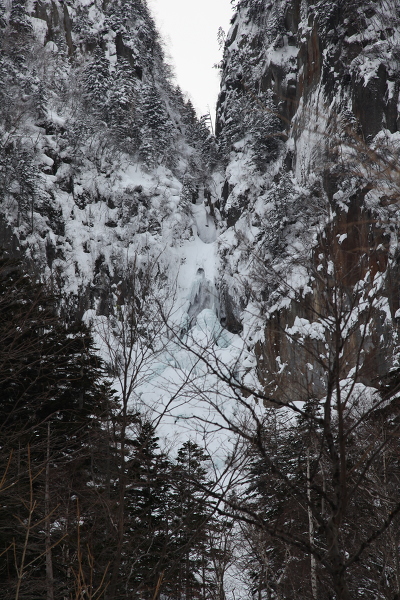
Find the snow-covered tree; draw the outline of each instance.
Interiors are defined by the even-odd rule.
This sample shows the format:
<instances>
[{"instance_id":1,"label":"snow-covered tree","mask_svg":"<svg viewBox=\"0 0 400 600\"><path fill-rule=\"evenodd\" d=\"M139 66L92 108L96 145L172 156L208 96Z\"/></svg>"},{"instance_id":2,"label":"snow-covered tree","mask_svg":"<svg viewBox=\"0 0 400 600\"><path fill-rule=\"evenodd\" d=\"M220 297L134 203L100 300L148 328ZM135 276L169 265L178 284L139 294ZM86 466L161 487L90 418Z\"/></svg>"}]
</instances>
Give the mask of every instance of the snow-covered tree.
<instances>
[{"instance_id":1,"label":"snow-covered tree","mask_svg":"<svg viewBox=\"0 0 400 600\"><path fill-rule=\"evenodd\" d=\"M21 34L28 33L32 31L32 26L28 19L26 8L26 0L12 0L10 18L10 25L14 31Z\"/></svg>"},{"instance_id":2,"label":"snow-covered tree","mask_svg":"<svg viewBox=\"0 0 400 600\"><path fill-rule=\"evenodd\" d=\"M162 163L170 164L173 159L168 151L172 148L173 136L173 129L172 124L163 101L158 90L153 84L144 88L142 95L141 112L142 119L140 155L144 163L149 167Z\"/></svg>"},{"instance_id":3,"label":"snow-covered tree","mask_svg":"<svg viewBox=\"0 0 400 600\"><path fill-rule=\"evenodd\" d=\"M140 99L140 91L136 76L131 66L125 58L119 58L112 77L113 82L110 88L107 110L113 137L120 148L133 153L138 147L140 133L139 126L141 122Z\"/></svg>"},{"instance_id":4,"label":"snow-covered tree","mask_svg":"<svg viewBox=\"0 0 400 600\"><path fill-rule=\"evenodd\" d=\"M110 77L109 63L101 46L97 45L94 51L92 59L86 67L83 74L83 94L89 108L95 112L100 117L104 119L107 115L106 110L111 80Z\"/></svg>"}]
</instances>

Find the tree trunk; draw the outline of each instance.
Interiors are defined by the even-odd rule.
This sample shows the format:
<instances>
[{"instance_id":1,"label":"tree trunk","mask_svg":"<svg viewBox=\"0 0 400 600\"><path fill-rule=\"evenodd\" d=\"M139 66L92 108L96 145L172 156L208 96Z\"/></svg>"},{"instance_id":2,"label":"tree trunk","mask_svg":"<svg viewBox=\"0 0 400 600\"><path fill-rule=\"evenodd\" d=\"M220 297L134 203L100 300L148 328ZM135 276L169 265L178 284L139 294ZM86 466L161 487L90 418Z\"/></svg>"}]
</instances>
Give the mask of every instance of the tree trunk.
<instances>
[{"instance_id":1,"label":"tree trunk","mask_svg":"<svg viewBox=\"0 0 400 600\"><path fill-rule=\"evenodd\" d=\"M309 533L309 537L310 547L313 548L314 546L314 524L311 506L311 494L310 471L310 453L308 448L307 450L307 489L308 511ZM312 553L310 557L311 565L310 573L311 579L311 587L313 600L317 600L317 582L316 561L315 557Z\"/></svg>"},{"instance_id":2,"label":"tree trunk","mask_svg":"<svg viewBox=\"0 0 400 600\"><path fill-rule=\"evenodd\" d=\"M126 432L128 421L128 416L127 407L128 399L125 393L123 393L122 419L120 435L120 461L118 478L119 490L119 502L116 521L117 523L117 534L116 547L110 581L107 591L107 598L113 600L116 595L117 586L120 575L120 570L122 559L122 555L125 532L125 503L126 487L127 483L126 478L126 459L125 455L126 447Z\"/></svg>"},{"instance_id":3,"label":"tree trunk","mask_svg":"<svg viewBox=\"0 0 400 600\"><path fill-rule=\"evenodd\" d=\"M46 588L47 600L54 600L54 581L52 557L51 530L50 515L50 423L48 423L47 436L47 451L45 475L45 548L46 570Z\"/></svg>"}]
</instances>

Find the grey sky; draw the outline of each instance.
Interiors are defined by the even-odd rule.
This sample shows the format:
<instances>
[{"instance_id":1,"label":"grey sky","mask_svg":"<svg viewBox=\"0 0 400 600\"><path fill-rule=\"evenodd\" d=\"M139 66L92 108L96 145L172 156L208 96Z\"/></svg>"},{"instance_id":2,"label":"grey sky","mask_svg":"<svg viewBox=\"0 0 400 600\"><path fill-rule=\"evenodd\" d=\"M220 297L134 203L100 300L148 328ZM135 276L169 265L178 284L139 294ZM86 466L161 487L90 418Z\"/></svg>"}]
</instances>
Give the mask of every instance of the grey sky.
<instances>
[{"instance_id":1,"label":"grey sky","mask_svg":"<svg viewBox=\"0 0 400 600\"><path fill-rule=\"evenodd\" d=\"M174 66L178 83L184 92L188 92L191 99L199 114L205 114L209 109L214 120L215 105L219 87L219 78L218 71L212 67L221 60L222 53L218 49L217 34L220 25L226 33L230 27L229 23L233 12L230 0L148 0L149 4L166 44Z\"/></svg>"}]
</instances>

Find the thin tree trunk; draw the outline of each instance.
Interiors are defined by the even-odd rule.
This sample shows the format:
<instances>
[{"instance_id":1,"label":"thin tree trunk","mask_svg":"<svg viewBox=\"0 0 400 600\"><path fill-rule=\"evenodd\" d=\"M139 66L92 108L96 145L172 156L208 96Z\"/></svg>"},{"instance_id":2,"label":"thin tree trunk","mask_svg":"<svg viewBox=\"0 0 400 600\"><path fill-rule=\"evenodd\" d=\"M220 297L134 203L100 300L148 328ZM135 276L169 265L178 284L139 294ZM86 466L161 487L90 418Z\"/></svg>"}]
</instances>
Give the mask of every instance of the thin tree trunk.
<instances>
[{"instance_id":1,"label":"thin tree trunk","mask_svg":"<svg viewBox=\"0 0 400 600\"><path fill-rule=\"evenodd\" d=\"M32 525L33 515L36 508L36 502L34 501L33 486L33 478L31 466L30 448L28 444L28 463L29 485L29 509L27 521L25 527L25 536L19 568L16 563L17 581L15 600L19 600L21 586L25 573L25 564L29 541Z\"/></svg>"},{"instance_id":2,"label":"thin tree trunk","mask_svg":"<svg viewBox=\"0 0 400 600\"><path fill-rule=\"evenodd\" d=\"M312 512L311 507L311 493L310 470L310 453L308 448L307 451L307 488L308 510L309 532L309 537L310 547L313 548L314 546L314 525ZM317 600L317 582L316 561L315 556L311 553L310 559L311 563L311 584L312 596L314 600Z\"/></svg>"},{"instance_id":3,"label":"thin tree trunk","mask_svg":"<svg viewBox=\"0 0 400 600\"><path fill-rule=\"evenodd\" d=\"M48 423L47 440L47 451L45 477L45 547L46 569L46 580L47 600L54 600L54 581L52 557L51 529L50 516L50 423Z\"/></svg>"},{"instance_id":4,"label":"thin tree trunk","mask_svg":"<svg viewBox=\"0 0 400 600\"><path fill-rule=\"evenodd\" d=\"M126 487L127 483L126 478L126 461L125 452L126 432L128 421L128 411L127 407L128 399L125 393L123 392L122 420L120 436L120 460L118 480L119 488L119 501L117 515L117 534L116 547L109 587L107 590L107 597L112 600L116 594L118 581L120 576L120 568L122 561L122 555L125 532L125 503Z\"/></svg>"}]
</instances>

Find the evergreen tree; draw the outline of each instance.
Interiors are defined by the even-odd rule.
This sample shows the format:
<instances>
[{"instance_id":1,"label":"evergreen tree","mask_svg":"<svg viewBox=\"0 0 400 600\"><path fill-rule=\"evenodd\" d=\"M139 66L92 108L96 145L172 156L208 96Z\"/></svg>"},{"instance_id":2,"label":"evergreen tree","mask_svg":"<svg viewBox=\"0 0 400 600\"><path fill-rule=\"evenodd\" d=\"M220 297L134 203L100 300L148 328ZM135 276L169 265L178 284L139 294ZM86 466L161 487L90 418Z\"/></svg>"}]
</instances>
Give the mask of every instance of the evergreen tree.
<instances>
[{"instance_id":1,"label":"evergreen tree","mask_svg":"<svg viewBox=\"0 0 400 600\"><path fill-rule=\"evenodd\" d=\"M190 138L191 131L195 126L197 122L197 117L196 112L190 99L183 103L182 110L182 120L184 124L185 128L185 132ZM182 100L183 102L183 97Z\"/></svg>"},{"instance_id":2,"label":"evergreen tree","mask_svg":"<svg viewBox=\"0 0 400 600\"><path fill-rule=\"evenodd\" d=\"M168 563L171 559L168 549L169 516L170 464L165 454L160 451L154 426L149 422L140 418L138 424L138 434L132 441L131 457L128 464L129 481L126 499L126 516L127 520L126 537L124 545L123 567L125 571L127 589L143 598L155 598L163 588L163 580L168 568ZM134 564L134 569L129 568Z\"/></svg>"},{"instance_id":3,"label":"evergreen tree","mask_svg":"<svg viewBox=\"0 0 400 600\"><path fill-rule=\"evenodd\" d=\"M281 122L277 115L277 110L273 102L271 95L265 94L260 94L257 99L252 98L252 110L247 116L247 131L252 137L251 147L253 151L253 161L259 171L264 172L267 165L272 161L276 160L278 156L280 147L279 138L279 134L282 128Z\"/></svg>"},{"instance_id":4,"label":"evergreen tree","mask_svg":"<svg viewBox=\"0 0 400 600\"><path fill-rule=\"evenodd\" d=\"M27 67L27 58L32 51L32 47L34 43L33 30L31 23L26 12L26 4L25 0L12 0L11 11L9 21L10 28L6 35L6 44L5 44L10 61L16 72L11 74L20 80L18 83L23 87L29 79L29 71ZM13 95L15 96L15 90Z\"/></svg>"},{"instance_id":5,"label":"evergreen tree","mask_svg":"<svg viewBox=\"0 0 400 600\"><path fill-rule=\"evenodd\" d=\"M140 113L138 84L131 66L126 59L120 58L117 63L114 74L114 83L110 90L108 102L108 115L113 136L116 143L121 149L130 152L134 152L138 147L140 131L139 133Z\"/></svg>"},{"instance_id":6,"label":"evergreen tree","mask_svg":"<svg viewBox=\"0 0 400 600\"><path fill-rule=\"evenodd\" d=\"M5 14L5 8L4 1L2 0L0 0L0 30L5 29L5 28L7 24Z\"/></svg>"},{"instance_id":7,"label":"evergreen tree","mask_svg":"<svg viewBox=\"0 0 400 600\"><path fill-rule=\"evenodd\" d=\"M43 80L38 79L36 83L35 88L32 95L37 117L39 123L43 124L47 117L48 89L47 91L46 86Z\"/></svg>"},{"instance_id":8,"label":"evergreen tree","mask_svg":"<svg viewBox=\"0 0 400 600\"><path fill-rule=\"evenodd\" d=\"M94 354L93 341L87 328L81 323L65 326L55 314L55 299L45 291L43 287L22 271L17 262L2 255L0 259L0 338L2 342L0 350L0 434L3 448L12 448L23 439L25 444L39 437L43 423L54 422L57 426L59 445L63 446L69 427L79 427L95 414L100 393L98 383L101 373L101 361Z\"/></svg>"},{"instance_id":9,"label":"evergreen tree","mask_svg":"<svg viewBox=\"0 0 400 600\"><path fill-rule=\"evenodd\" d=\"M311 434L307 429L307 423L302 422L288 425L280 421L279 415L272 414L265 424L263 435L263 456L256 450L251 449L250 473L251 483L246 494L249 510L260 513L271 531L277 531L277 538L266 533L258 535L257 528L245 527L245 538L250 551L248 572L250 577L252 593L260 598L269 598L276 594L286 598L292 588L296 589L296 598L311 597L310 588L309 564L302 554L285 544L285 535L280 541L279 532L290 532L291 536L301 538L302 533L308 530L308 521L307 506L303 503L307 495L307 448L309 448ZM264 459L264 451L269 460Z\"/></svg>"},{"instance_id":10,"label":"evergreen tree","mask_svg":"<svg viewBox=\"0 0 400 600\"><path fill-rule=\"evenodd\" d=\"M216 164L218 160L216 141L209 128L210 122L210 115L203 115L199 120L190 101L188 101L185 106L183 116L186 137L190 145L195 149L198 160L197 170L203 179L208 176L212 169Z\"/></svg>"},{"instance_id":11,"label":"evergreen tree","mask_svg":"<svg viewBox=\"0 0 400 600\"><path fill-rule=\"evenodd\" d=\"M3 47L2 41L0 38L0 100L3 112L3 121L6 128L7 128L8 122L7 116L9 111L9 106L11 102L8 83L9 81L9 67ZM0 21L0 31L1 29L1 19Z\"/></svg>"},{"instance_id":12,"label":"evergreen tree","mask_svg":"<svg viewBox=\"0 0 400 600\"><path fill-rule=\"evenodd\" d=\"M59 541L58 533L60 524L65 522L65 515L55 500L55 481L61 481L64 491L71 485L72 494L77 473L71 466L80 464L88 446L88 435L98 427L97 415L103 394L100 384L101 362L94 354L92 338L86 328L78 324L69 328L60 322L55 312L55 300L14 261L2 255L0 259L0 445L0 470L3 480L0 490L2 509L0 517L0 574L2 598L30 593L42 597L49 582L46 569L52 561L50 548ZM51 482L49 470L52 463L54 475ZM87 470L85 484L90 479Z\"/></svg>"},{"instance_id":13,"label":"evergreen tree","mask_svg":"<svg viewBox=\"0 0 400 600\"><path fill-rule=\"evenodd\" d=\"M229 92L229 110L225 119L219 141L220 152L227 160L234 144L246 138L248 142L245 147L251 151L252 159L255 166L259 171L264 172L267 165L272 161L276 159L279 153L280 145L279 140L282 126L270 93L252 94L239 79Z\"/></svg>"},{"instance_id":14,"label":"evergreen tree","mask_svg":"<svg viewBox=\"0 0 400 600\"><path fill-rule=\"evenodd\" d=\"M174 518L172 524L174 555L177 559L177 564L172 568L170 581L167 589L173 597L189 599L202 597L203 592L204 574L208 567L210 559L210 554L208 540L208 534L215 524L212 520L212 510L209 505L207 494L207 488L209 484L205 465L209 460L203 449L189 439L179 450L174 471L172 503Z\"/></svg>"},{"instance_id":15,"label":"evergreen tree","mask_svg":"<svg viewBox=\"0 0 400 600\"><path fill-rule=\"evenodd\" d=\"M21 33L28 33L32 32L32 27L28 19L26 11L26 0L12 0L11 10L10 17L10 24L14 32Z\"/></svg>"},{"instance_id":16,"label":"evergreen tree","mask_svg":"<svg viewBox=\"0 0 400 600\"><path fill-rule=\"evenodd\" d=\"M101 119L106 119L106 109L110 85L110 80L109 63L101 46L97 45L94 51L92 60L87 66L84 71L83 78L83 95L89 106Z\"/></svg>"},{"instance_id":17,"label":"evergreen tree","mask_svg":"<svg viewBox=\"0 0 400 600\"><path fill-rule=\"evenodd\" d=\"M140 68L150 73L154 73L156 60L159 66L163 60L163 53L156 27L147 5L143 0L131 0L128 2L124 0L115 0L107 5L107 25L113 30L120 35L125 45L135 49L135 54L140 57Z\"/></svg>"},{"instance_id":18,"label":"evergreen tree","mask_svg":"<svg viewBox=\"0 0 400 600\"><path fill-rule=\"evenodd\" d=\"M172 158L168 155L168 151L171 147L172 143L173 128L165 107L159 93L154 85L144 88L142 99L142 117L143 121L142 130L142 137L140 149L140 155L144 163L149 167L154 166L163 162L170 165Z\"/></svg>"}]
</instances>

